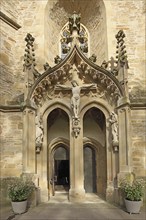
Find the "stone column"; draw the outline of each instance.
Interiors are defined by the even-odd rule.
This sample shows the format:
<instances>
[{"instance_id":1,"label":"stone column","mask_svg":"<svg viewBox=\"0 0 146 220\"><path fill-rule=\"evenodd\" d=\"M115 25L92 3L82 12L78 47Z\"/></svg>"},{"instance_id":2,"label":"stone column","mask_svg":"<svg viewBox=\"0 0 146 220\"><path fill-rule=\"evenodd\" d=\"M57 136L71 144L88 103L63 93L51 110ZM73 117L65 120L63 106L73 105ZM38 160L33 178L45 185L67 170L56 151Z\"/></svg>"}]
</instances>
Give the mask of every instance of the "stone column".
<instances>
[{"instance_id":1,"label":"stone column","mask_svg":"<svg viewBox=\"0 0 146 220\"><path fill-rule=\"evenodd\" d=\"M118 111L119 119L119 171L118 178L122 175L126 173L131 172L130 161L130 151L131 139L131 135L130 116L130 109L128 104L123 105L125 106L119 107Z\"/></svg>"},{"instance_id":2,"label":"stone column","mask_svg":"<svg viewBox=\"0 0 146 220\"><path fill-rule=\"evenodd\" d=\"M42 149L39 156L40 157L39 159L40 165L39 163L40 169L38 170L40 178L39 183L39 185L41 189L41 194L40 196L41 202L47 202L49 198L48 189L48 181L47 176L48 176L47 174L48 170L47 172L48 162L48 151L47 147L48 149L47 142L48 144L47 140L48 138L47 131L47 115L46 115L42 117L42 123L44 131L43 136L44 136L43 138Z\"/></svg>"},{"instance_id":3,"label":"stone column","mask_svg":"<svg viewBox=\"0 0 146 220\"><path fill-rule=\"evenodd\" d=\"M35 173L36 169L36 160L35 143L35 109L34 109L30 107L25 107L24 111L23 112L23 172L26 173Z\"/></svg>"},{"instance_id":4,"label":"stone column","mask_svg":"<svg viewBox=\"0 0 146 220\"><path fill-rule=\"evenodd\" d=\"M84 176L83 161L83 127L82 125L78 117L78 119L73 119L71 123L70 130L70 181L69 200L72 202L81 202L85 200L84 180Z\"/></svg>"},{"instance_id":5,"label":"stone column","mask_svg":"<svg viewBox=\"0 0 146 220\"><path fill-rule=\"evenodd\" d=\"M110 135L110 127L109 120L106 119L106 147L107 163L107 181L106 196L106 200L110 202L113 202L113 194L114 190L113 179L114 174L113 173L114 162L113 159L113 152L112 141L112 137Z\"/></svg>"}]
</instances>

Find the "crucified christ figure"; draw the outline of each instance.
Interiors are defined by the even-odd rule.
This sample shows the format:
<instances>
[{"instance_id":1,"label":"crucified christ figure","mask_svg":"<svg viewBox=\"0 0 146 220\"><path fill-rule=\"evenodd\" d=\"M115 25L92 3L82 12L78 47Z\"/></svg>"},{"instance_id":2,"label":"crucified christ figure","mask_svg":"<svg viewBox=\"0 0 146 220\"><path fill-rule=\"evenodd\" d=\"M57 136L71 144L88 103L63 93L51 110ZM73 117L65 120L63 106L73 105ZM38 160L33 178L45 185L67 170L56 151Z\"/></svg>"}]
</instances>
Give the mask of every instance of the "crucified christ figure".
<instances>
[{"instance_id":1,"label":"crucified christ figure","mask_svg":"<svg viewBox=\"0 0 146 220\"><path fill-rule=\"evenodd\" d=\"M74 80L70 83L72 83L72 87L67 86L58 84L56 87L57 88L67 89L71 89L72 90L71 105L75 119L78 119L79 110L80 100L80 93L81 89L90 88L94 88L94 89L98 88L96 86L96 84L86 84L82 86L79 86L76 80Z\"/></svg>"}]
</instances>

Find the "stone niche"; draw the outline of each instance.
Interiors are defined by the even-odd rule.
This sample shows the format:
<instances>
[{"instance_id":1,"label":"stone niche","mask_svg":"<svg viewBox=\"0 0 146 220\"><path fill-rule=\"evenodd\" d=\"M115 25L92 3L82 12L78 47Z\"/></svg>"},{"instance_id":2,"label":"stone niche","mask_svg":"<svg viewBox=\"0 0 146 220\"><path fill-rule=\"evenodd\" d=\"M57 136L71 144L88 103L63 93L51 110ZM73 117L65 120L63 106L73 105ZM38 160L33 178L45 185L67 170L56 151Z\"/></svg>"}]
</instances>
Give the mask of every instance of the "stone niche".
<instances>
[{"instance_id":1,"label":"stone niche","mask_svg":"<svg viewBox=\"0 0 146 220\"><path fill-rule=\"evenodd\" d=\"M104 5L103 0L90 0L78 1L68 0L69 1L64 0L48 1L48 2L45 9L45 32L44 36L45 36L44 42L45 44L45 48L49 48L45 51L46 61L47 59L51 65L54 61L52 55L52 54L57 55L59 52L59 47L60 33L64 25L68 22L68 18L72 15L74 11L81 15L81 22L87 29L89 33L89 47L90 45L89 52L89 56L93 54L98 54L97 60L97 64L102 65L100 64L104 61L102 60L107 60L107 45L106 24L106 20L105 9Z\"/></svg>"}]
</instances>

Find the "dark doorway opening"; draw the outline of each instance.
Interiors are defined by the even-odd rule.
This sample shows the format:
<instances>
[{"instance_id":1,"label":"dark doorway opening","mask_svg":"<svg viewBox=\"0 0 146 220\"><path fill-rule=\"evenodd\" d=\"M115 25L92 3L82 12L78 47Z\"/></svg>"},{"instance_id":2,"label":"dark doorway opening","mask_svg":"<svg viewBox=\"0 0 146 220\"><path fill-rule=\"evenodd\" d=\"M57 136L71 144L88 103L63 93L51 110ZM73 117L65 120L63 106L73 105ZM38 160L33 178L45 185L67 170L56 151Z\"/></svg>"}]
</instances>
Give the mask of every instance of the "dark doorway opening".
<instances>
[{"instance_id":1,"label":"dark doorway opening","mask_svg":"<svg viewBox=\"0 0 146 220\"><path fill-rule=\"evenodd\" d=\"M54 190L57 191L69 191L70 181L69 163L69 153L67 149L62 145L63 146L59 146L55 151L54 158Z\"/></svg>"},{"instance_id":2,"label":"dark doorway opening","mask_svg":"<svg viewBox=\"0 0 146 220\"><path fill-rule=\"evenodd\" d=\"M55 160L55 184L58 185L62 185L69 186L69 160Z\"/></svg>"}]
</instances>

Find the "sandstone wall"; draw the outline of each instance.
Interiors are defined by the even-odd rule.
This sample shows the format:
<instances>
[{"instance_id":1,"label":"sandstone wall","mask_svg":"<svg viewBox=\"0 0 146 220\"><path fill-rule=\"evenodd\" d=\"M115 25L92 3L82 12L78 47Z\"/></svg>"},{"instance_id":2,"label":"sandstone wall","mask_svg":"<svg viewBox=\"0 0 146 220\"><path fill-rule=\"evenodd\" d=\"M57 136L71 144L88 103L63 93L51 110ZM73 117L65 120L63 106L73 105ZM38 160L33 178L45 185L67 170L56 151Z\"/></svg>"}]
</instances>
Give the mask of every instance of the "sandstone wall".
<instances>
[{"instance_id":1,"label":"sandstone wall","mask_svg":"<svg viewBox=\"0 0 146 220\"><path fill-rule=\"evenodd\" d=\"M0 116L0 147L1 151L0 162L1 169L0 167L1 173L1 177L14 176L19 176L22 172L22 127L23 129L22 120L22 113L18 112L12 113L2 113L1 111Z\"/></svg>"},{"instance_id":2,"label":"sandstone wall","mask_svg":"<svg viewBox=\"0 0 146 220\"><path fill-rule=\"evenodd\" d=\"M107 21L107 25L108 47L108 54L109 58L114 55L115 57L115 49L116 43L115 34L121 29L123 29L126 35L125 42L127 50L128 59L129 65L129 90L131 93L131 100L134 99L133 102L137 102L141 101L142 102L146 101L145 82L146 84L145 71L145 64L146 60L145 51L145 12L146 14L145 7L145 0L121 0L123 1L117 0L104 0L106 9Z\"/></svg>"},{"instance_id":3,"label":"sandstone wall","mask_svg":"<svg viewBox=\"0 0 146 220\"><path fill-rule=\"evenodd\" d=\"M1 46L0 59L0 68L1 72L0 89L0 95L1 93L0 100L0 104L8 104L8 102L12 101L17 94L15 86L15 83L17 80L15 73L15 65L16 67L15 59L15 55L16 51L15 50L16 38L17 30L16 30L8 24L1 20L0 22L1 26L0 31L1 37L1 41L0 48ZM2 0L1 3L1 11L7 16L15 22L17 22L18 16L19 18L19 13L17 7L19 0L7 0L9 1Z\"/></svg>"},{"instance_id":4,"label":"sandstone wall","mask_svg":"<svg viewBox=\"0 0 146 220\"><path fill-rule=\"evenodd\" d=\"M134 173L139 176L145 176L146 162L145 164L146 153L145 148L146 150L146 122L145 118L146 114L146 110L132 110L131 115L132 140L131 151L131 163L133 170Z\"/></svg>"},{"instance_id":5,"label":"sandstone wall","mask_svg":"<svg viewBox=\"0 0 146 220\"><path fill-rule=\"evenodd\" d=\"M23 96L25 85L23 68L25 48L26 43L24 39L25 39L27 33L31 33L36 39L35 49L37 49L37 53L36 58L38 62L38 68L41 72L43 68L42 66L44 62L44 45L43 36L44 30L43 19L44 7L45 1L29 1L28 5L28 1L14 0L7 0L9 1L2 0L1 5L1 11L13 21L20 25L21 27L18 31L2 20L1 21L1 51L0 58L1 76L0 87L1 91L1 95L0 104L4 105L9 104L13 105L16 104L20 104L23 100Z\"/></svg>"}]
</instances>

